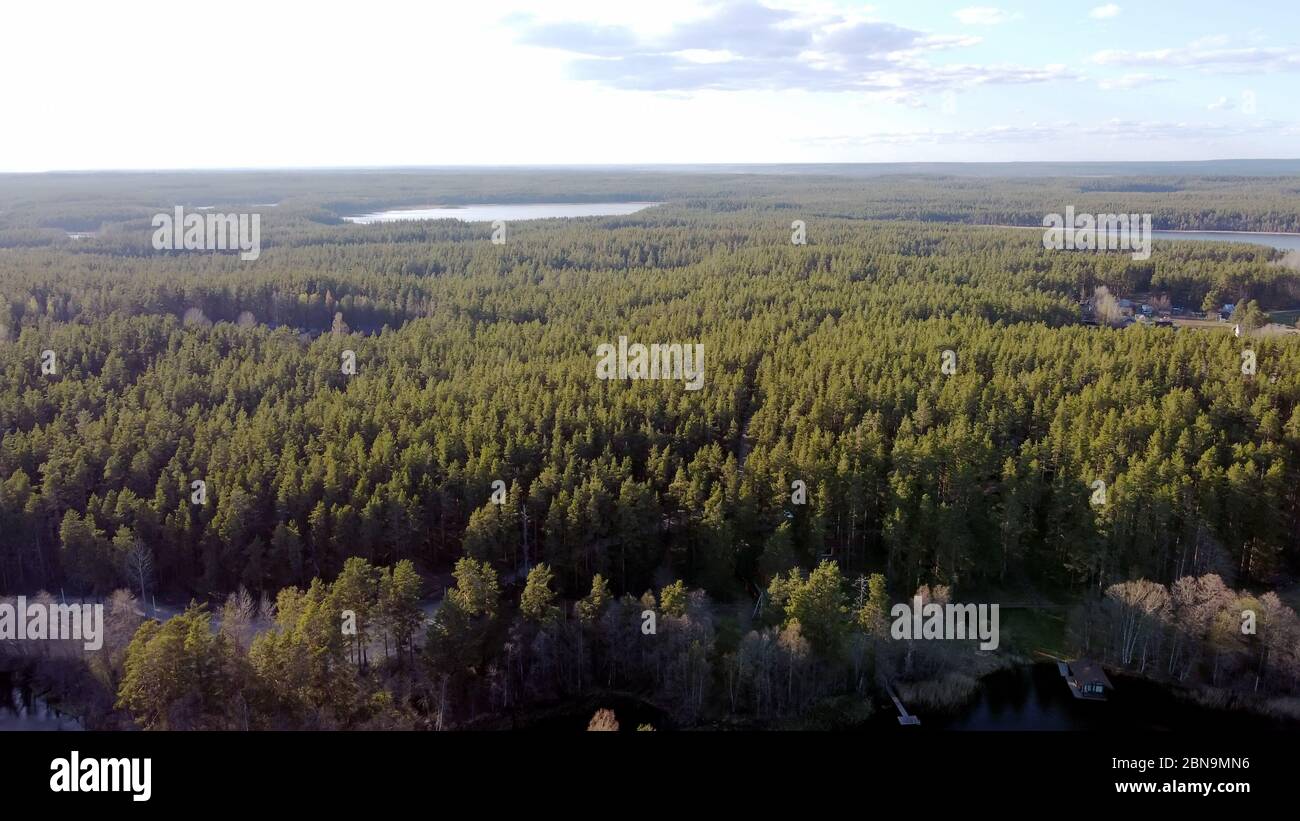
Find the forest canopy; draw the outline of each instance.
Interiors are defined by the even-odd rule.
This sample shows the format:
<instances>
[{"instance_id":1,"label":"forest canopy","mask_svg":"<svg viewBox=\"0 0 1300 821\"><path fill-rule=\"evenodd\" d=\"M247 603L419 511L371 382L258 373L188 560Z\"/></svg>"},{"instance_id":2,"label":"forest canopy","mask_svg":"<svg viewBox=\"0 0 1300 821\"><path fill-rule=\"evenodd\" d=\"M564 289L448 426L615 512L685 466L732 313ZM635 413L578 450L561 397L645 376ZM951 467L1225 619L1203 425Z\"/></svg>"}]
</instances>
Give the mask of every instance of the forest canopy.
<instances>
[{"instance_id":1,"label":"forest canopy","mask_svg":"<svg viewBox=\"0 0 1300 821\"><path fill-rule=\"evenodd\" d=\"M97 597L118 591L218 606L232 593L267 599L274 629L252 641L212 629L201 607L138 633L123 654L121 705L147 726L168 726L175 716L141 699L150 659L186 628L214 634L206 652L273 682L338 598L406 581L384 617L397 660L412 656L412 578L445 579L448 598L421 649L452 687L420 702L444 719L472 719L487 669L522 640L495 602L509 592L528 640L558 642L577 655L527 655L559 683L659 676L680 716L698 717L718 695L703 673L719 609L763 595L776 609L734 653L789 652L849 665L851 629L872 636L871 619L809 609L785 618L820 586L844 593L847 614L851 579L877 576L876 593L902 599L925 584L963 592L1025 585L1104 596L1137 578L1168 588L1211 575L1245 591L1284 586L1300 568L1300 340L1293 336L1084 325L1084 304L1102 287L1121 299L1157 293L1176 307L1251 300L1271 311L1300 304L1298 275L1264 245L1157 242L1152 257L1044 251L1039 233L996 226L1033 224L1060 208L1154 212L1156 227L1300 231L1296 177L979 178L537 173L528 174L184 176L77 184L59 177L0 183L0 594L52 590ZM521 222L496 246L488 225L447 221L352 225L341 217L377 207L492 201L646 200L665 204L628 216ZM157 253L149 247L148 218L159 209L200 204L261 212L266 248L254 264L230 254ZM596 346L622 337L702 344L708 354L705 387L595 379ZM331 669L297 670L301 688L243 696L345 724L398 722L403 709L326 691ZM633 634L647 589L681 641L672 665L650 668L596 626L616 622ZM785 714L836 691L813 675L805 695L773 695L752 681L752 709ZM237 680L219 680L196 715L208 715ZM362 649L330 644L329 658L357 666ZM791 245L791 220L807 222L807 245ZM56 352L58 373L42 372L43 352ZM339 368L344 351L355 352L355 375ZM1258 368L1242 372L1246 346Z\"/></svg>"}]
</instances>

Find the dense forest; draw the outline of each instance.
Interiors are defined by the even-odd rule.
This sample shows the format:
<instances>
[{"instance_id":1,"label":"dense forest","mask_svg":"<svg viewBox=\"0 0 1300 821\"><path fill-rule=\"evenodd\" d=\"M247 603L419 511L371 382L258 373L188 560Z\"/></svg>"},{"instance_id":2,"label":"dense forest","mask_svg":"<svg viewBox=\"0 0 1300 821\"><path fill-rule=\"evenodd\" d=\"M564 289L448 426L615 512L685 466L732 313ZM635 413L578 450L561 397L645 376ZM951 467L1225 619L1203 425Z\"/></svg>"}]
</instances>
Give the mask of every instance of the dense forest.
<instances>
[{"instance_id":1,"label":"dense forest","mask_svg":"<svg viewBox=\"0 0 1300 821\"><path fill-rule=\"evenodd\" d=\"M888 604L913 596L967 601L1026 590L1076 606L1067 640L1139 672L1271 697L1300 696L1300 629L1289 597L1300 562L1300 337L1084 325L1082 305L1102 286L1119 297L1158 292L1178 307L1252 300L1270 311L1300 306L1300 279L1279 253L1260 245L1158 242L1149 261L1119 253L1045 252L1038 232L1010 229L1064 209L1154 212L1156 227L1300 231L1300 178L1178 175L1111 178L555 173L175 176L0 181L0 594L48 592L109 602L112 641L101 657L57 656L44 676L97 682L82 694L88 722L161 728L497 726L528 706L581 703L594 693L630 693L656 706L660 726L739 721L854 722L881 675L918 685L978 673L982 655L888 640ZM498 246L488 225L447 221L352 225L341 217L378 206L639 199L665 204L628 216L519 222ZM178 204L258 210L264 222L262 258L151 250L149 216ZM619 339L704 345L704 389L687 392L679 382L597 380L596 347ZM1269 614L1258 636L1232 637L1222 621L1245 601ZM194 604L169 620L142 620L153 600ZM338 631L341 610L362 616L358 636ZM807 222L807 245L791 244L791 220ZM655 634L643 633L644 611L658 614Z\"/></svg>"}]
</instances>

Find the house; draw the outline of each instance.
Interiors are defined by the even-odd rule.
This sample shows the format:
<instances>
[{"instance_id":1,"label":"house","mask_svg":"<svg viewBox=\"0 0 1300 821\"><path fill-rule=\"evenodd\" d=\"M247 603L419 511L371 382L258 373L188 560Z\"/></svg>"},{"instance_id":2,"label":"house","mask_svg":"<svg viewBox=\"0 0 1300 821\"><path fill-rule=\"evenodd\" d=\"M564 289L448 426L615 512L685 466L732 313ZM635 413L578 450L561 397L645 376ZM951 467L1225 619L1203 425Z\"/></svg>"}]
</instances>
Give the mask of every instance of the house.
<instances>
[{"instance_id":1,"label":"house","mask_svg":"<svg viewBox=\"0 0 1300 821\"><path fill-rule=\"evenodd\" d=\"M1073 696L1078 699L1095 700L1106 700L1108 692L1114 689L1100 664L1084 659L1078 659L1063 665L1062 672Z\"/></svg>"}]
</instances>

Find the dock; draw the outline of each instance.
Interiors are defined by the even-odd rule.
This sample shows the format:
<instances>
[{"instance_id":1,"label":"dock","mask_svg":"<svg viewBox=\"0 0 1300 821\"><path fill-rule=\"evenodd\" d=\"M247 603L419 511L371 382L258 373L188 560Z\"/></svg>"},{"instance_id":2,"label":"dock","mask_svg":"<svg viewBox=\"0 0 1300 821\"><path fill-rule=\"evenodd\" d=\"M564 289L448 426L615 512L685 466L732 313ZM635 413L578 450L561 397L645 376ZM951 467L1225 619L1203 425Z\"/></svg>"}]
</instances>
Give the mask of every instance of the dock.
<instances>
[{"instance_id":1,"label":"dock","mask_svg":"<svg viewBox=\"0 0 1300 821\"><path fill-rule=\"evenodd\" d=\"M891 685L886 684L886 689L888 694L893 702L899 713L898 720L899 724L905 726L921 724L919 717L909 714L894 691Z\"/></svg>"}]
</instances>

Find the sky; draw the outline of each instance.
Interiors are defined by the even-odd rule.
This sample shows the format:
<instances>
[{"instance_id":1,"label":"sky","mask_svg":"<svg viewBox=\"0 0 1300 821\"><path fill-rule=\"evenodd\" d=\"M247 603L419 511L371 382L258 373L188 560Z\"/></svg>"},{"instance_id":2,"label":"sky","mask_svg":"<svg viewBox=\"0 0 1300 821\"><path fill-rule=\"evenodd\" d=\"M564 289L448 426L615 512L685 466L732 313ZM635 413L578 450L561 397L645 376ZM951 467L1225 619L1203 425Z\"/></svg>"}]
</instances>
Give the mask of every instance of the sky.
<instances>
[{"instance_id":1,"label":"sky","mask_svg":"<svg viewBox=\"0 0 1300 821\"><path fill-rule=\"evenodd\" d=\"M0 32L0 171L554 164L971 161L1177 160L1300 157L1300 3L1295 0L1070 2L751 0L563 0L468 3L445 0L287 3L235 0L213 3L44 1L7 4Z\"/></svg>"}]
</instances>

